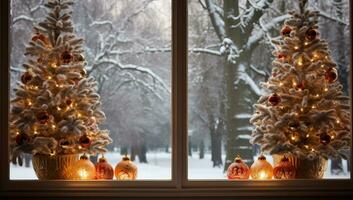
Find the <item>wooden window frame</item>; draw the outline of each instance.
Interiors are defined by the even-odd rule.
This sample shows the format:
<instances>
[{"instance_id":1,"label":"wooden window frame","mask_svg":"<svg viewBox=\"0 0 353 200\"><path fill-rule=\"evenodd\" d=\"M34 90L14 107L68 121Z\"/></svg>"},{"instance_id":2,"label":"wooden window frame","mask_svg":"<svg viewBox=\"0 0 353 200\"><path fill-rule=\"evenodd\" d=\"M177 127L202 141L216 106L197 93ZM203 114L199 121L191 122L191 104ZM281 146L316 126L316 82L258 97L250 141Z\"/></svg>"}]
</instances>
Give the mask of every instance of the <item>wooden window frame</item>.
<instances>
[{"instance_id":1,"label":"wooden window frame","mask_svg":"<svg viewBox=\"0 0 353 200\"><path fill-rule=\"evenodd\" d=\"M0 56L0 79L1 83L0 114L1 118L0 147L1 164L0 171L0 197L30 197L34 199L41 197L60 197L64 198L73 197L98 197L115 198L124 197L139 198L168 197L168 199L191 198L214 199L239 197L257 199L269 199L275 197L294 197L309 198L338 197L343 198L353 196L353 185L352 172L350 179L342 180L297 180L277 181L273 180L265 181L252 180L238 181L204 180L200 181L194 180L188 180L187 171L187 79L187 60L188 54L187 47L187 18L188 14L187 5L188 0L172 0L172 50L172 123L172 181L137 181L129 182L107 181L43 181L21 180L9 180L8 127L10 77L9 73L11 45L10 40L10 0L0 0L1 29L0 34ZM351 52L352 50L352 26L350 26ZM350 85L352 86L352 70L350 70ZM352 22L352 12L350 8L350 22ZM352 51L349 58L352 66ZM350 88L350 96L352 100L352 87Z\"/></svg>"}]
</instances>

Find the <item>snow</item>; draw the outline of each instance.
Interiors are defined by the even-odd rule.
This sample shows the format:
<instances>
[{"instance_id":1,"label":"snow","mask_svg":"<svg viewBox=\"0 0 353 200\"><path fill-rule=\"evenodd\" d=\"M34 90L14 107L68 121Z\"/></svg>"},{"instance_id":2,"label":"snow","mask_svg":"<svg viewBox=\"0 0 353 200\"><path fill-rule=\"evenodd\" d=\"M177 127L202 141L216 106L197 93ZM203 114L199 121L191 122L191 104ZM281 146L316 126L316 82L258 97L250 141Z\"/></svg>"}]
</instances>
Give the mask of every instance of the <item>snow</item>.
<instances>
[{"instance_id":1,"label":"snow","mask_svg":"<svg viewBox=\"0 0 353 200\"><path fill-rule=\"evenodd\" d=\"M251 77L247 74L245 70L245 66L242 64L240 64L238 70L239 75L237 79L234 84L237 85L240 81L244 81L250 88L257 96L261 96L263 94L263 90L260 88L259 87Z\"/></svg>"},{"instance_id":2,"label":"snow","mask_svg":"<svg viewBox=\"0 0 353 200\"><path fill-rule=\"evenodd\" d=\"M236 113L235 118L240 119L250 119L252 116L252 114L244 113L239 113L241 114L237 114Z\"/></svg>"},{"instance_id":3,"label":"snow","mask_svg":"<svg viewBox=\"0 0 353 200\"><path fill-rule=\"evenodd\" d=\"M163 152L149 152L147 156L149 163L145 164L138 163L137 160L135 163L138 167L138 180L171 180L171 154ZM223 171L223 167L212 167L211 156L209 152L205 153L204 159L199 159L198 152L193 152L193 156L188 156L188 178L194 180L203 180L207 179L212 180L226 180L226 175ZM16 166L11 164L10 167L10 180L35 180L36 176L32 167L28 168ZM329 160L328 164L328 168L325 173L324 178L327 179L349 179L350 174L347 170L347 161L343 161L343 167L344 171L343 174L338 175L334 175L330 174L330 168L329 168L331 161ZM121 159L121 155L118 153L107 153L105 156L108 160L114 167ZM273 163L272 157L267 155L267 160L271 163ZM222 159L225 160L225 155L222 155ZM257 155L253 158L256 159Z\"/></svg>"}]
</instances>

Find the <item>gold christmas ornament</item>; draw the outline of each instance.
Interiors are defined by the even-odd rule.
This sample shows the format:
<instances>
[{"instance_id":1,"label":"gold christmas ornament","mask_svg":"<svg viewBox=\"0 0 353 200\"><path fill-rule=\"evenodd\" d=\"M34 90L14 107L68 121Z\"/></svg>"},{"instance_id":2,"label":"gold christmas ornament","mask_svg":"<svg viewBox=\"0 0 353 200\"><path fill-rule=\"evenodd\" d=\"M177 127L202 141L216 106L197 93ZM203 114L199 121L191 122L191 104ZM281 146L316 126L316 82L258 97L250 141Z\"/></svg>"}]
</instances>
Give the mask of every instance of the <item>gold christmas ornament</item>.
<instances>
[{"instance_id":1,"label":"gold christmas ornament","mask_svg":"<svg viewBox=\"0 0 353 200\"><path fill-rule=\"evenodd\" d=\"M95 175L96 171L95 166L88 158L84 153L76 163L75 162L74 168L75 176L77 180L90 180L95 179Z\"/></svg>"},{"instance_id":2,"label":"gold christmas ornament","mask_svg":"<svg viewBox=\"0 0 353 200\"><path fill-rule=\"evenodd\" d=\"M237 156L232 164L228 166L227 175L228 179L232 180L233 179L248 179L250 174L250 170L247 164L243 162L243 161L240 156Z\"/></svg>"},{"instance_id":3,"label":"gold christmas ornament","mask_svg":"<svg viewBox=\"0 0 353 200\"><path fill-rule=\"evenodd\" d=\"M250 169L250 174L252 179L259 179L263 180L268 179L272 179L273 173L273 169L272 165L268 162L267 161L265 156L263 155L262 155L258 157L258 158L252 165Z\"/></svg>"},{"instance_id":4,"label":"gold christmas ornament","mask_svg":"<svg viewBox=\"0 0 353 200\"><path fill-rule=\"evenodd\" d=\"M115 176L117 180L135 180L137 177L137 166L126 156L124 156L120 162L116 165L115 170Z\"/></svg>"}]
</instances>

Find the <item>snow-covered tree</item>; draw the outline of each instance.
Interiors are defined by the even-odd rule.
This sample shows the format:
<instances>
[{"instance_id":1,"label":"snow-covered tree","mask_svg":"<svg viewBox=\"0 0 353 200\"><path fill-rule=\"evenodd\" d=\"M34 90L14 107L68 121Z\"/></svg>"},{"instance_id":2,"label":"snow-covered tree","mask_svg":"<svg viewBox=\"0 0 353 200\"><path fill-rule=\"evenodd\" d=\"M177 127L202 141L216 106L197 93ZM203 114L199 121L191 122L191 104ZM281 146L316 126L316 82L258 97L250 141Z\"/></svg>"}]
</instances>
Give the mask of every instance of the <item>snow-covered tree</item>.
<instances>
[{"instance_id":1,"label":"snow-covered tree","mask_svg":"<svg viewBox=\"0 0 353 200\"><path fill-rule=\"evenodd\" d=\"M332 59L326 42L319 37L318 28L318 12L309 11L305 9L307 0L300 0L300 12L290 12L291 16L285 23L281 31L281 39L272 41L277 45L277 50L272 53L277 57L273 62L272 76L262 86L271 92L261 96L255 107L255 113L250 122L256 126L252 135L251 142L260 145L263 152L274 154L281 154L290 153L302 157L313 159L321 156L327 159L331 157L342 157L347 159L350 148L351 134L349 97L344 95L342 86L338 80L337 65Z\"/></svg>"},{"instance_id":2,"label":"snow-covered tree","mask_svg":"<svg viewBox=\"0 0 353 200\"><path fill-rule=\"evenodd\" d=\"M27 62L23 64L25 71L21 76L21 80L15 90L14 97L11 101L10 132L10 144L13 156L13 163L22 152L32 154L57 155L87 152L92 154L106 152L105 146L111 142L108 131L99 129L98 124L105 120L105 115L101 110L100 96L96 93L97 83L93 77L88 76L84 67L86 63L82 48L83 40L75 35L71 19L72 11L69 11L74 2L70 0L48 0L45 6L48 10L48 14L44 20L34 27L34 33L26 49Z\"/></svg>"}]
</instances>

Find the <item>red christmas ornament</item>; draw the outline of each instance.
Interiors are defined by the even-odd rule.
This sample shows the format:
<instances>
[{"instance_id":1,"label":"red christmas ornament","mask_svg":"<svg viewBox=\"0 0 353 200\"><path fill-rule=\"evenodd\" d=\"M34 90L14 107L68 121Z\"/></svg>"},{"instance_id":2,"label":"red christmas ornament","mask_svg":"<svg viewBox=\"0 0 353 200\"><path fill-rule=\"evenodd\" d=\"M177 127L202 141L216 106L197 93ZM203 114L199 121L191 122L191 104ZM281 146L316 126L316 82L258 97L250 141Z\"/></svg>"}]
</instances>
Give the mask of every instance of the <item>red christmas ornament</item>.
<instances>
[{"instance_id":1,"label":"red christmas ornament","mask_svg":"<svg viewBox=\"0 0 353 200\"><path fill-rule=\"evenodd\" d=\"M33 78L32 74L30 72L26 72L21 76L21 80L23 84L26 84L32 80Z\"/></svg>"},{"instance_id":2,"label":"red christmas ornament","mask_svg":"<svg viewBox=\"0 0 353 200\"><path fill-rule=\"evenodd\" d=\"M295 178L296 170L294 166L291 163L288 158L284 156L279 163L275 166L273 170L273 174L275 179L293 179Z\"/></svg>"},{"instance_id":3,"label":"red christmas ornament","mask_svg":"<svg viewBox=\"0 0 353 200\"><path fill-rule=\"evenodd\" d=\"M330 143L331 141L331 137L326 133L321 133L320 136L320 143L324 145L326 145Z\"/></svg>"},{"instance_id":4,"label":"red christmas ornament","mask_svg":"<svg viewBox=\"0 0 353 200\"><path fill-rule=\"evenodd\" d=\"M87 148L89 147L91 143L91 139L86 135L84 135L79 138L79 142L82 147Z\"/></svg>"},{"instance_id":5,"label":"red christmas ornament","mask_svg":"<svg viewBox=\"0 0 353 200\"><path fill-rule=\"evenodd\" d=\"M304 88L304 84L305 83L301 82L296 85L296 89L297 89L300 90L298 89L303 90Z\"/></svg>"},{"instance_id":6,"label":"red christmas ornament","mask_svg":"<svg viewBox=\"0 0 353 200\"><path fill-rule=\"evenodd\" d=\"M61 60L62 59L64 64L68 64L72 61L73 57L73 55L68 51L64 51L61 56Z\"/></svg>"},{"instance_id":7,"label":"red christmas ornament","mask_svg":"<svg viewBox=\"0 0 353 200\"><path fill-rule=\"evenodd\" d=\"M48 123L49 119L50 119L49 114L45 111L41 111L43 112L39 112L36 117L39 122L39 123L44 124Z\"/></svg>"},{"instance_id":8,"label":"red christmas ornament","mask_svg":"<svg viewBox=\"0 0 353 200\"><path fill-rule=\"evenodd\" d=\"M276 72L272 72L272 77L276 77L277 75L277 73Z\"/></svg>"},{"instance_id":9,"label":"red christmas ornament","mask_svg":"<svg viewBox=\"0 0 353 200\"><path fill-rule=\"evenodd\" d=\"M239 157L241 156L237 156L232 164L230 165L229 166L227 170L227 175L228 179L232 180L233 179L248 179L250 175L250 170L247 164L243 162L243 160Z\"/></svg>"},{"instance_id":10,"label":"red christmas ornament","mask_svg":"<svg viewBox=\"0 0 353 200\"><path fill-rule=\"evenodd\" d=\"M30 137L26 134L22 133L21 134L17 134L15 140L18 145L22 145L28 143L30 141Z\"/></svg>"},{"instance_id":11,"label":"red christmas ornament","mask_svg":"<svg viewBox=\"0 0 353 200\"><path fill-rule=\"evenodd\" d=\"M40 40L45 43L47 43L47 41L48 41L46 36L44 34L40 33L35 33L37 34L32 37L32 41L34 41L34 42L38 40Z\"/></svg>"},{"instance_id":12,"label":"red christmas ornament","mask_svg":"<svg viewBox=\"0 0 353 200\"><path fill-rule=\"evenodd\" d=\"M287 59L286 58L286 55L281 53L277 55L278 59L283 60Z\"/></svg>"},{"instance_id":13,"label":"red christmas ornament","mask_svg":"<svg viewBox=\"0 0 353 200\"><path fill-rule=\"evenodd\" d=\"M312 40L316 39L316 38L318 34L316 30L314 29L310 29L306 32L306 36L305 34L307 40L313 41Z\"/></svg>"},{"instance_id":14,"label":"red christmas ornament","mask_svg":"<svg viewBox=\"0 0 353 200\"><path fill-rule=\"evenodd\" d=\"M98 163L95 165L96 171L96 179L105 179L109 180L113 179L114 175L114 171L112 166L108 163L106 158L102 157L103 158L100 158Z\"/></svg>"},{"instance_id":15,"label":"red christmas ornament","mask_svg":"<svg viewBox=\"0 0 353 200\"><path fill-rule=\"evenodd\" d=\"M281 100L280 96L275 93L273 94L268 98L268 102L273 106L274 106L278 105L281 101Z\"/></svg>"},{"instance_id":16,"label":"red christmas ornament","mask_svg":"<svg viewBox=\"0 0 353 200\"><path fill-rule=\"evenodd\" d=\"M283 29L282 27L281 34L283 37L290 37L290 34L292 30L291 27L287 26L286 25Z\"/></svg>"},{"instance_id":17,"label":"red christmas ornament","mask_svg":"<svg viewBox=\"0 0 353 200\"><path fill-rule=\"evenodd\" d=\"M330 83L331 83L335 82L338 78L338 73L336 68L329 68L325 73L325 79Z\"/></svg>"},{"instance_id":18,"label":"red christmas ornament","mask_svg":"<svg viewBox=\"0 0 353 200\"><path fill-rule=\"evenodd\" d=\"M136 165L126 156L124 156L120 162L116 165L115 170L115 176L117 180L136 180L137 176L138 169Z\"/></svg>"}]
</instances>

